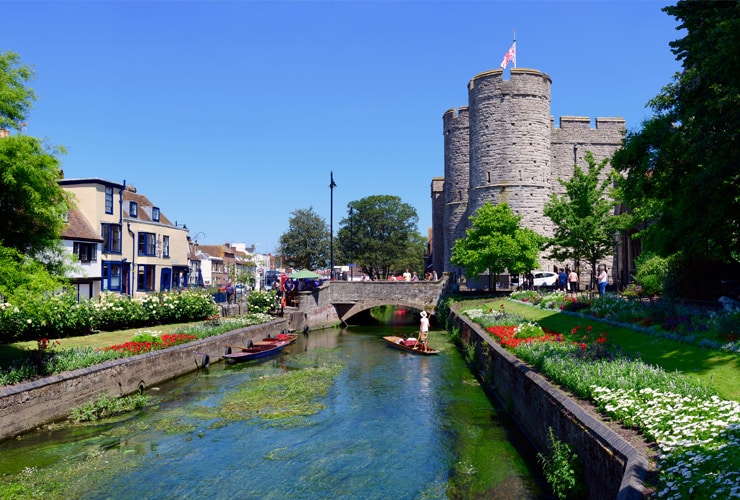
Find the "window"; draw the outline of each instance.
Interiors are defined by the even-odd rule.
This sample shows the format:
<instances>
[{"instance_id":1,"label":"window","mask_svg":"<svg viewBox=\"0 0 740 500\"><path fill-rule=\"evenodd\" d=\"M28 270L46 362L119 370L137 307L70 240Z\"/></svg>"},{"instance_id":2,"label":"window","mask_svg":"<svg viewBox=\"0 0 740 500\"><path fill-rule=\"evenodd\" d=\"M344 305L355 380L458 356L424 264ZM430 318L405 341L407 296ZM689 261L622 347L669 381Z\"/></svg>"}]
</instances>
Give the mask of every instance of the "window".
<instances>
[{"instance_id":1,"label":"window","mask_svg":"<svg viewBox=\"0 0 740 500\"><path fill-rule=\"evenodd\" d=\"M139 217L138 216L138 206L137 202L131 201L129 203L129 213L130 217L135 218Z\"/></svg>"},{"instance_id":2,"label":"window","mask_svg":"<svg viewBox=\"0 0 740 500\"><path fill-rule=\"evenodd\" d=\"M162 248L162 257L167 258L171 257L170 256L170 237L165 235L164 237L163 235Z\"/></svg>"},{"instance_id":3,"label":"window","mask_svg":"<svg viewBox=\"0 0 740 500\"><path fill-rule=\"evenodd\" d=\"M147 256L156 256L156 236L154 233L150 233L140 232L138 236L138 255Z\"/></svg>"},{"instance_id":4,"label":"window","mask_svg":"<svg viewBox=\"0 0 740 500\"><path fill-rule=\"evenodd\" d=\"M113 187L105 187L105 214L113 214Z\"/></svg>"},{"instance_id":5,"label":"window","mask_svg":"<svg viewBox=\"0 0 740 500\"><path fill-rule=\"evenodd\" d=\"M138 265L137 274L137 291L155 291L155 278L156 278L154 265Z\"/></svg>"},{"instance_id":6,"label":"window","mask_svg":"<svg viewBox=\"0 0 740 500\"><path fill-rule=\"evenodd\" d=\"M103 223L102 226L103 249L103 253L111 253L120 254L121 252L122 226L118 224L111 224Z\"/></svg>"},{"instance_id":7,"label":"window","mask_svg":"<svg viewBox=\"0 0 740 500\"><path fill-rule=\"evenodd\" d=\"M97 245L92 243L73 242L73 253L77 258L79 262L92 262L96 261L96 255Z\"/></svg>"},{"instance_id":8,"label":"window","mask_svg":"<svg viewBox=\"0 0 740 500\"><path fill-rule=\"evenodd\" d=\"M152 220L155 222L159 222L160 220L160 211L158 207L152 207Z\"/></svg>"},{"instance_id":9,"label":"window","mask_svg":"<svg viewBox=\"0 0 740 500\"><path fill-rule=\"evenodd\" d=\"M122 267L120 263L114 262L104 261L102 265L102 290L121 291L121 275Z\"/></svg>"}]
</instances>

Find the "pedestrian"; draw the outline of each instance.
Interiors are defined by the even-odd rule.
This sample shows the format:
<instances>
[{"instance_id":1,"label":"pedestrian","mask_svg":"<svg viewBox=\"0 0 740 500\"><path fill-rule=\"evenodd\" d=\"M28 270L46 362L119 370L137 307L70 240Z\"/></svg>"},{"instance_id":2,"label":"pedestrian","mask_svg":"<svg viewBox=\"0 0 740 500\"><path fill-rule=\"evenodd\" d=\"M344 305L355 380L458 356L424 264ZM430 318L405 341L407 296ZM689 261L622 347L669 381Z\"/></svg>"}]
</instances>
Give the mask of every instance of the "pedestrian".
<instances>
[{"instance_id":1,"label":"pedestrian","mask_svg":"<svg viewBox=\"0 0 740 500\"><path fill-rule=\"evenodd\" d=\"M608 281L608 276L606 266L602 266L600 274L598 276L598 288L600 296L605 296L606 292L606 289Z\"/></svg>"},{"instance_id":2,"label":"pedestrian","mask_svg":"<svg viewBox=\"0 0 740 500\"><path fill-rule=\"evenodd\" d=\"M229 281L225 289L227 297L227 303L231 305L234 301L235 288L233 284Z\"/></svg>"},{"instance_id":3,"label":"pedestrian","mask_svg":"<svg viewBox=\"0 0 740 500\"><path fill-rule=\"evenodd\" d=\"M568 277L567 276L565 269L561 267L559 270L558 275L558 289L563 292L567 291L566 290L566 285Z\"/></svg>"},{"instance_id":4,"label":"pedestrian","mask_svg":"<svg viewBox=\"0 0 740 500\"><path fill-rule=\"evenodd\" d=\"M427 316L427 312L422 310L421 314L419 340L421 342L422 348L425 352L428 349L427 344L428 340L429 324L429 320Z\"/></svg>"},{"instance_id":5,"label":"pedestrian","mask_svg":"<svg viewBox=\"0 0 740 500\"><path fill-rule=\"evenodd\" d=\"M411 281L419 281L418 277L416 272L413 272L412 276Z\"/></svg>"},{"instance_id":6,"label":"pedestrian","mask_svg":"<svg viewBox=\"0 0 740 500\"><path fill-rule=\"evenodd\" d=\"M407 268L403 274L403 280L406 281L411 281L412 277L412 276L408 269Z\"/></svg>"},{"instance_id":7,"label":"pedestrian","mask_svg":"<svg viewBox=\"0 0 740 500\"><path fill-rule=\"evenodd\" d=\"M436 270L433 270L432 275L432 281L438 281L438 276Z\"/></svg>"},{"instance_id":8,"label":"pedestrian","mask_svg":"<svg viewBox=\"0 0 740 500\"><path fill-rule=\"evenodd\" d=\"M578 293L579 289L579 279L578 275L574 269L570 271L569 276L568 277L571 295L574 296Z\"/></svg>"}]
</instances>

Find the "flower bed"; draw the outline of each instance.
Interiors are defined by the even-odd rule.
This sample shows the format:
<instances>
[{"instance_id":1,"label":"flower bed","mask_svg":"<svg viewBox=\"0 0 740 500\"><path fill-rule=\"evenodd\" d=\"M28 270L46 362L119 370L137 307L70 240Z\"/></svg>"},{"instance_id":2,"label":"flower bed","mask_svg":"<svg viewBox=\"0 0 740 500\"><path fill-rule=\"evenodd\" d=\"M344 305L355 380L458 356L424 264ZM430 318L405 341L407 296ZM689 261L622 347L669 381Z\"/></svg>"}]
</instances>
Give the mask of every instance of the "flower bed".
<instances>
[{"instance_id":1,"label":"flower bed","mask_svg":"<svg viewBox=\"0 0 740 500\"><path fill-rule=\"evenodd\" d=\"M162 349L257 324L267 323L273 319L269 314L255 313L227 319L221 319L215 322L210 319L181 328L179 333L161 334L156 331L144 331L137 333L130 342L99 349L88 347L80 347L68 349L57 349L54 344L45 339L39 341L37 350L28 351L28 355L13 362L10 366L0 367L0 386L14 384L40 377L91 366L110 360L144 353L157 349Z\"/></svg>"},{"instance_id":2,"label":"flower bed","mask_svg":"<svg viewBox=\"0 0 740 500\"><path fill-rule=\"evenodd\" d=\"M105 351L113 351L118 352L125 356L135 355L162 349L182 344L198 339L197 335L176 333L174 334L164 334L154 340L142 341L132 341L121 344L109 346L103 349Z\"/></svg>"},{"instance_id":3,"label":"flower bed","mask_svg":"<svg viewBox=\"0 0 740 500\"><path fill-rule=\"evenodd\" d=\"M740 353L740 311L715 311L704 313L680 304L665 302L644 303L638 300L626 299L616 295L608 295L604 297L591 297L581 296L577 298L558 292L542 295L533 291L512 292L511 299L527 304L547 309L556 309L585 318L595 318L616 326L623 326L652 335L659 336L672 340L695 345L705 348Z\"/></svg>"},{"instance_id":4,"label":"flower bed","mask_svg":"<svg viewBox=\"0 0 740 500\"><path fill-rule=\"evenodd\" d=\"M624 355L607 341L609 333L600 327L578 325L567 332L548 332L531 322L511 325L518 317L504 313L500 311L470 310L464 312L495 337L497 341L550 380L583 399L594 403L604 414L628 427L636 428L660 448L658 497L679 498L725 498L740 496L740 403L720 399L713 390L680 373L669 372Z\"/></svg>"}]
</instances>

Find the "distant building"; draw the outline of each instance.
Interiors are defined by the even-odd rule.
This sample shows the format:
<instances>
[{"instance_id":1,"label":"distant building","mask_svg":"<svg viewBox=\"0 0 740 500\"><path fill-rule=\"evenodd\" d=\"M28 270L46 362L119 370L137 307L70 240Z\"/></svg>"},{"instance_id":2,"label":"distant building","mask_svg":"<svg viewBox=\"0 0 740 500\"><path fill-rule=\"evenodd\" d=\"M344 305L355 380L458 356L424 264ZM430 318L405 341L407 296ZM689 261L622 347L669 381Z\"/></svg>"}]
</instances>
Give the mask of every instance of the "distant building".
<instances>
[{"instance_id":1,"label":"distant building","mask_svg":"<svg viewBox=\"0 0 740 500\"><path fill-rule=\"evenodd\" d=\"M172 223L156 205L143 195L137 193L135 187L96 178L63 179L58 182L66 191L74 195L75 209L84 216L88 226L98 237L94 260L90 260L89 254L83 254L89 274L92 278L93 291L89 292L84 283L84 276L77 277L79 295L91 294L96 295L100 290L135 296L187 287L189 282L189 272L187 228ZM81 238L78 225L73 226L74 220L65 230L65 245L79 243L78 250L85 248L84 244L94 242L89 238ZM95 265L100 269L99 273L90 272ZM94 285L99 278L99 291Z\"/></svg>"}]
</instances>

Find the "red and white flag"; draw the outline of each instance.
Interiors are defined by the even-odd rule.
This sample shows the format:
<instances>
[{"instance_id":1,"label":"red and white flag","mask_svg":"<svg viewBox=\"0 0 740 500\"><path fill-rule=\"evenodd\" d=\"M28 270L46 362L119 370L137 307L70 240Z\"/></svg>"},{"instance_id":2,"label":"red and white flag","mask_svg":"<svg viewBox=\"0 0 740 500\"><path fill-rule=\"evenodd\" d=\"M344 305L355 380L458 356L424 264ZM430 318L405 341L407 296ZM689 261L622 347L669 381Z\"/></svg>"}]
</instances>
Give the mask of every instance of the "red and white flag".
<instances>
[{"instance_id":1,"label":"red and white flag","mask_svg":"<svg viewBox=\"0 0 740 500\"><path fill-rule=\"evenodd\" d=\"M514 64L514 67L516 67L516 42L514 42L510 48L506 53L500 65L501 69L505 69L510 62Z\"/></svg>"}]
</instances>

